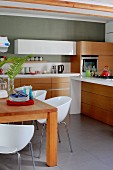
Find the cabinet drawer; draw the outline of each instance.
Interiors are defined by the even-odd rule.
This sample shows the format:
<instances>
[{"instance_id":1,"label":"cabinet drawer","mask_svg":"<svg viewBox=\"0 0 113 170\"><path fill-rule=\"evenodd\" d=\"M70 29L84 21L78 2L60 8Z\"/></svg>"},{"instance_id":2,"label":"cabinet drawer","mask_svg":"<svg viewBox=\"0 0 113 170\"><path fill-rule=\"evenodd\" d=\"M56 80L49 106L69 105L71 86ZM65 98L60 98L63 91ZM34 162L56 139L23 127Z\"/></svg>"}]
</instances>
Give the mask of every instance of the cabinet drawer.
<instances>
[{"instance_id":1,"label":"cabinet drawer","mask_svg":"<svg viewBox=\"0 0 113 170\"><path fill-rule=\"evenodd\" d=\"M70 96L70 90L66 89L68 90L52 90L52 97L63 96Z\"/></svg>"},{"instance_id":2,"label":"cabinet drawer","mask_svg":"<svg viewBox=\"0 0 113 170\"><path fill-rule=\"evenodd\" d=\"M51 90L47 90L46 99L48 99L52 97L52 91Z\"/></svg>"},{"instance_id":3,"label":"cabinet drawer","mask_svg":"<svg viewBox=\"0 0 113 170\"><path fill-rule=\"evenodd\" d=\"M21 84L23 85L34 84L37 83L35 84L41 83L46 84L47 83L51 83L51 78L24 78L22 79L21 80Z\"/></svg>"},{"instance_id":4,"label":"cabinet drawer","mask_svg":"<svg viewBox=\"0 0 113 170\"><path fill-rule=\"evenodd\" d=\"M101 85L92 83L88 83L82 82L82 91L84 91L94 93L100 95L111 97L113 97L113 87ZM106 79L105 81L107 81Z\"/></svg>"},{"instance_id":5,"label":"cabinet drawer","mask_svg":"<svg viewBox=\"0 0 113 170\"><path fill-rule=\"evenodd\" d=\"M18 78L14 80L14 86L15 88L20 87L21 83L20 85L20 78L19 80Z\"/></svg>"},{"instance_id":6,"label":"cabinet drawer","mask_svg":"<svg viewBox=\"0 0 113 170\"><path fill-rule=\"evenodd\" d=\"M110 125L113 126L113 112L107 111L109 110L101 109L101 108L90 105L83 103L82 102L81 109L81 113L85 115L93 118L100 121Z\"/></svg>"},{"instance_id":7,"label":"cabinet drawer","mask_svg":"<svg viewBox=\"0 0 113 170\"><path fill-rule=\"evenodd\" d=\"M86 104L101 108L102 109L106 110L111 111L113 112L113 98L108 97L100 95L98 95L96 94L83 91L82 90L82 95L81 99L82 103L86 103Z\"/></svg>"},{"instance_id":8,"label":"cabinet drawer","mask_svg":"<svg viewBox=\"0 0 113 170\"><path fill-rule=\"evenodd\" d=\"M70 77L56 77L52 78L52 83L64 83L68 82L69 84L70 80Z\"/></svg>"},{"instance_id":9,"label":"cabinet drawer","mask_svg":"<svg viewBox=\"0 0 113 170\"><path fill-rule=\"evenodd\" d=\"M51 84L32 84L33 91L34 90L44 90L51 89Z\"/></svg>"},{"instance_id":10,"label":"cabinet drawer","mask_svg":"<svg viewBox=\"0 0 113 170\"><path fill-rule=\"evenodd\" d=\"M52 89L61 89L70 88L70 84L68 83L52 83Z\"/></svg>"}]
</instances>

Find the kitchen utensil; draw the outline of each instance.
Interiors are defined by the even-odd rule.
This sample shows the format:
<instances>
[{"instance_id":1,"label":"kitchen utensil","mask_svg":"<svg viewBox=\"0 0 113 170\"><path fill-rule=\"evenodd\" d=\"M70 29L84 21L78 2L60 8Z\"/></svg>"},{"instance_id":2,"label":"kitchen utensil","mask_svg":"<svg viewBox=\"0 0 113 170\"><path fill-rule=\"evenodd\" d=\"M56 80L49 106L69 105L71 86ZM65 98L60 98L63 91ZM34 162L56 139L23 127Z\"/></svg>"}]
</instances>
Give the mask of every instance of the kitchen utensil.
<instances>
[{"instance_id":1,"label":"kitchen utensil","mask_svg":"<svg viewBox=\"0 0 113 170\"><path fill-rule=\"evenodd\" d=\"M58 65L58 73L63 73L64 69L64 65Z\"/></svg>"},{"instance_id":2,"label":"kitchen utensil","mask_svg":"<svg viewBox=\"0 0 113 170\"><path fill-rule=\"evenodd\" d=\"M108 66L105 66L103 71L101 75L102 76L107 76L105 77L110 76L110 71Z\"/></svg>"}]
</instances>

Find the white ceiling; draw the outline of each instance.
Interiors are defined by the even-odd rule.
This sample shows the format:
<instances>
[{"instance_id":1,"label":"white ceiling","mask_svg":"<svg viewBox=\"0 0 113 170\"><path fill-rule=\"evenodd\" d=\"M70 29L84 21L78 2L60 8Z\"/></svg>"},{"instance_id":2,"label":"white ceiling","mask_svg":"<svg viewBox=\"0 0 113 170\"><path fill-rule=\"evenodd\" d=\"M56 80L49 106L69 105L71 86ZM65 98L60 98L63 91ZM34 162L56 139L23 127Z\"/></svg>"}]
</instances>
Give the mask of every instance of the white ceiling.
<instances>
[{"instance_id":1,"label":"white ceiling","mask_svg":"<svg viewBox=\"0 0 113 170\"><path fill-rule=\"evenodd\" d=\"M76 8L62 7L58 6L54 6L38 4L34 4L17 2L10 2L6 0L0 0L0 7L3 6L0 9L0 15L8 15L23 16L32 17L49 18L61 19L74 20L81 20L85 21L96 22L105 23L110 21L113 20L113 13L111 12L105 12L97 10L91 10ZM72 0L67 0L69 1L76 2L89 3L103 5L107 4L108 7L108 4L113 6L113 0L112 2L109 0L78 0L80 1ZM13 5L13 7L18 7L19 9L12 8ZM5 8L6 7L11 7L11 8ZM33 10L30 9L32 8ZM28 9L29 7L29 11ZM102 3L103 1L103 4ZM4 6L4 9L3 7Z\"/></svg>"}]
</instances>

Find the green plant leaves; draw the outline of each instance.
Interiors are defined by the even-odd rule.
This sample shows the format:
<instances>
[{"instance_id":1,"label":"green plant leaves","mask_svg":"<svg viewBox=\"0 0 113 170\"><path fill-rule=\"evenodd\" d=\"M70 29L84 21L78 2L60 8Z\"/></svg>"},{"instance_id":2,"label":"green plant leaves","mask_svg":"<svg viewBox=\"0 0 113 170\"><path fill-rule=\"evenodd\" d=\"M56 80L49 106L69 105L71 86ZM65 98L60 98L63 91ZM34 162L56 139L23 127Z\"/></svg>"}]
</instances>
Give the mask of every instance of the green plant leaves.
<instances>
[{"instance_id":1,"label":"green plant leaves","mask_svg":"<svg viewBox=\"0 0 113 170\"><path fill-rule=\"evenodd\" d=\"M6 73L10 79L14 79L15 78L17 74L19 74L22 68L22 66L27 60L27 59L32 57L30 54L29 56L21 57L11 57L6 60L0 62L0 68L6 63L12 63L10 66L10 67L7 71Z\"/></svg>"}]
</instances>

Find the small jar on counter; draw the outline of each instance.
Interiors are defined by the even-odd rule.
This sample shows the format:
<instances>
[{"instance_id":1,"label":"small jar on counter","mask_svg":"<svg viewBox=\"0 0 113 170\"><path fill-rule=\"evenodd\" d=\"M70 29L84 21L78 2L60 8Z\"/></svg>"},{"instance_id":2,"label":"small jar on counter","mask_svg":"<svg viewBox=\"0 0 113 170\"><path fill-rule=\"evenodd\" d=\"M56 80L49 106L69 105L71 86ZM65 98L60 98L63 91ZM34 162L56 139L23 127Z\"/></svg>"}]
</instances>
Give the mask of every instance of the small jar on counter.
<instances>
[{"instance_id":1,"label":"small jar on counter","mask_svg":"<svg viewBox=\"0 0 113 170\"><path fill-rule=\"evenodd\" d=\"M39 56L38 57L38 61L42 61L43 59L43 57Z\"/></svg>"}]
</instances>

